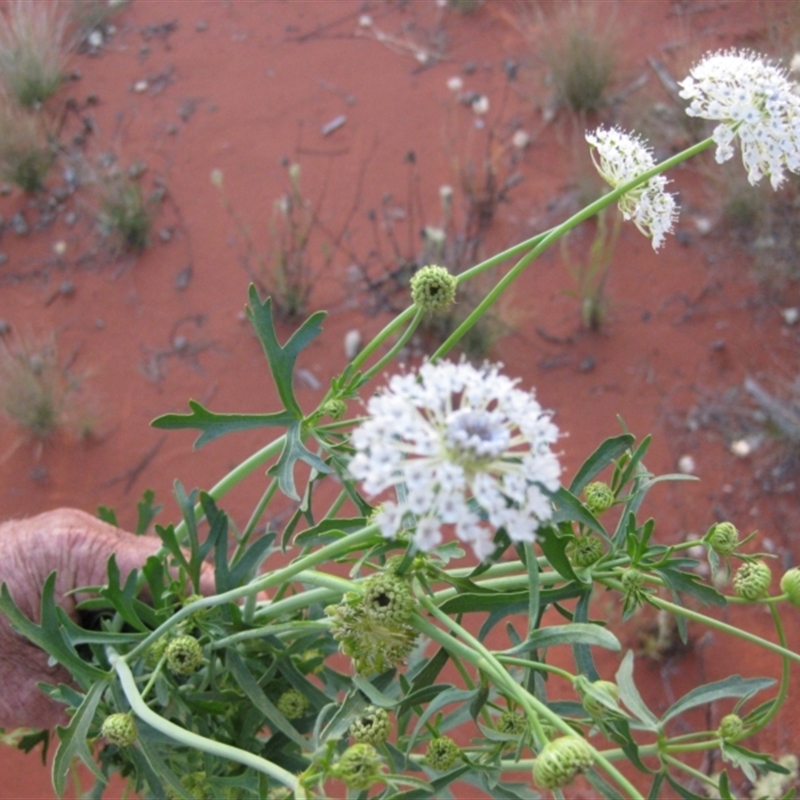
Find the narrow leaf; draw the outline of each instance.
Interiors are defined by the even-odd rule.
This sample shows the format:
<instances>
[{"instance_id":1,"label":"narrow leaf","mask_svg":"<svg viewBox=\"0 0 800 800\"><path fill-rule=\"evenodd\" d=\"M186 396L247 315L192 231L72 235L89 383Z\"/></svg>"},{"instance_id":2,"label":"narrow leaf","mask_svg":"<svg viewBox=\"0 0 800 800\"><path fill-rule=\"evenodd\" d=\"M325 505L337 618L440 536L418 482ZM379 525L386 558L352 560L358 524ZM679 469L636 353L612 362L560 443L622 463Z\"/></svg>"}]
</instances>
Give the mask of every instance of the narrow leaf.
<instances>
[{"instance_id":1,"label":"narrow leaf","mask_svg":"<svg viewBox=\"0 0 800 800\"><path fill-rule=\"evenodd\" d=\"M635 440L632 434L622 434L607 439L591 454L578 471L569 486L569 490L573 495L577 496L593 478L613 461L631 448Z\"/></svg>"},{"instance_id":2,"label":"narrow leaf","mask_svg":"<svg viewBox=\"0 0 800 800\"><path fill-rule=\"evenodd\" d=\"M633 651L627 651L614 678L620 690L620 698L634 716L642 722L649 731L659 731L659 722L655 715L651 712L644 702L635 685L633 676L634 660Z\"/></svg>"},{"instance_id":3,"label":"narrow leaf","mask_svg":"<svg viewBox=\"0 0 800 800\"><path fill-rule=\"evenodd\" d=\"M700 686L690 691L670 707L661 718L664 723L691 708L711 703L723 698L747 698L775 684L776 680L768 678L744 678L737 674L722 680Z\"/></svg>"},{"instance_id":4,"label":"narrow leaf","mask_svg":"<svg viewBox=\"0 0 800 800\"><path fill-rule=\"evenodd\" d=\"M568 625L551 625L545 628L540 628L529 635L528 640L520 645L504 652L505 655L514 655L532 650L542 649L564 644L571 645L579 644L602 647L611 650L616 651L621 649L621 644L614 634L607 629L597 624L574 622Z\"/></svg>"}]
</instances>

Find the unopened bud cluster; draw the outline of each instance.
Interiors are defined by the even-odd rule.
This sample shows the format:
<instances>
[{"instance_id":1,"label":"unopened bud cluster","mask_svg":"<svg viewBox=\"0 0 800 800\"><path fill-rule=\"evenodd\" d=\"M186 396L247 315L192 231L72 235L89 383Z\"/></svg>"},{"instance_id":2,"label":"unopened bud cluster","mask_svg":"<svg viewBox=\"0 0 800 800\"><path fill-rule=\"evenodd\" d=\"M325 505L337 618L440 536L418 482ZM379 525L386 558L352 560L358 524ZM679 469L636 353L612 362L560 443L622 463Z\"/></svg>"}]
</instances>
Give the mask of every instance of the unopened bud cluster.
<instances>
[{"instance_id":1,"label":"unopened bud cluster","mask_svg":"<svg viewBox=\"0 0 800 800\"><path fill-rule=\"evenodd\" d=\"M599 560L604 555L604 549L603 544L599 537L592 535L583 535L571 540L568 544L566 550L566 554L572 565L576 567L586 567L590 566Z\"/></svg>"},{"instance_id":2,"label":"unopened bud cluster","mask_svg":"<svg viewBox=\"0 0 800 800\"><path fill-rule=\"evenodd\" d=\"M740 598L751 601L756 601L767 595L771 581L771 571L768 565L762 560L747 561L740 566L733 578L734 593Z\"/></svg>"},{"instance_id":3,"label":"unopened bud cluster","mask_svg":"<svg viewBox=\"0 0 800 800\"><path fill-rule=\"evenodd\" d=\"M594 718L599 718L606 714L608 714L610 710L607 705L590 693L587 692L582 695L582 703L584 708L589 715ZM602 680L592 682L591 686L606 698L612 703L616 704L620 696L619 687L613 682Z\"/></svg>"},{"instance_id":4,"label":"unopened bud cluster","mask_svg":"<svg viewBox=\"0 0 800 800\"><path fill-rule=\"evenodd\" d=\"M339 604L325 609L332 622L331 633L340 644L340 650L353 660L356 671L360 674L380 673L403 663L413 648L418 634L409 623L415 602L408 582L401 577L389 572L382 572L371 576L365 580L363 594L347 593Z\"/></svg>"},{"instance_id":5,"label":"unopened bud cluster","mask_svg":"<svg viewBox=\"0 0 800 800\"><path fill-rule=\"evenodd\" d=\"M296 689L289 689L280 696L277 703L277 708L287 719L292 720L300 719L305 715L309 708L310 704L306 696Z\"/></svg>"},{"instance_id":6,"label":"unopened bud cluster","mask_svg":"<svg viewBox=\"0 0 800 800\"><path fill-rule=\"evenodd\" d=\"M735 526L729 522L722 522L715 525L711 528L706 536L705 540L712 551L721 556L728 556L734 553L738 546L739 542L739 533Z\"/></svg>"},{"instance_id":7,"label":"unopened bud cluster","mask_svg":"<svg viewBox=\"0 0 800 800\"><path fill-rule=\"evenodd\" d=\"M383 761L380 755L370 743L357 743L348 748L334 765L332 769L332 775L345 783L348 788L358 791L368 790L373 784L381 780L382 774Z\"/></svg>"},{"instance_id":8,"label":"unopened bud cluster","mask_svg":"<svg viewBox=\"0 0 800 800\"><path fill-rule=\"evenodd\" d=\"M790 569L782 576L780 584L781 591L785 593L789 602L796 607L800 607L800 569L795 567Z\"/></svg>"},{"instance_id":9,"label":"unopened bud cluster","mask_svg":"<svg viewBox=\"0 0 800 800\"><path fill-rule=\"evenodd\" d=\"M742 736L744 728L744 724L742 719L736 714L732 713L723 717L718 728L718 734L723 741L734 741Z\"/></svg>"},{"instance_id":10,"label":"unopened bud cluster","mask_svg":"<svg viewBox=\"0 0 800 800\"><path fill-rule=\"evenodd\" d=\"M526 732L528 728L528 722L527 717L522 713L517 711L505 710L500 717L497 723L497 730L502 733L515 736L520 736Z\"/></svg>"},{"instance_id":11,"label":"unopened bud cluster","mask_svg":"<svg viewBox=\"0 0 800 800\"><path fill-rule=\"evenodd\" d=\"M607 510L614 502L615 498L614 493L610 487L604 482L597 481L589 483L585 488L584 493L585 501L586 505L593 514L599 514Z\"/></svg>"},{"instance_id":12,"label":"unopened bud cluster","mask_svg":"<svg viewBox=\"0 0 800 800\"><path fill-rule=\"evenodd\" d=\"M450 274L445 267L430 265L421 268L411 279L411 288L412 300L416 306L430 312L442 311L450 306L455 300L457 281L456 277Z\"/></svg>"},{"instance_id":13,"label":"unopened bud cluster","mask_svg":"<svg viewBox=\"0 0 800 800\"><path fill-rule=\"evenodd\" d=\"M390 721L388 712L384 709L369 705L357 719L352 722L349 728L350 736L358 743L366 743L376 746L384 744L389 736L390 728Z\"/></svg>"},{"instance_id":14,"label":"unopened bud cluster","mask_svg":"<svg viewBox=\"0 0 800 800\"><path fill-rule=\"evenodd\" d=\"M533 770L533 778L536 785L544 789L560 789L570 784L578 774L585 772L594 764L595 752L591 745L584 739L578 736L565 736L548 742L536 758Z\"/></svg>"},{"instance_id":15,"label":"unopened bud cluster","mask_svg":"<svg viewBox=\"0 0 800 800\"><path fill-rule=\"evenodd\" d=\"M447 771L454 765L461 755L461 750L452 738L448 736L442 736L432 739L428 744L425 755L426 762L433 768L439 771Z\"/></svg>"},{"instance_id":16,"label":"unopened bud cluster","mask_svg":"<svg viewBox=\"0 0 800 800\"><path fill-rule=\"evenodd\" d=\"M198 670L203 662L203 654L201 645L194 637L187 635L181 635L170 641L167 645L165 651L167 667L174 675L183 676L189 676Z\"/></svg>"},{"instance_id":17,"label":"unopened bud cluster","mask_svg":"<svg viewBox=\"0 0 800 800\"><path fill-rule=\"evenodd\" d=\"M115 713L107 716L101 727L101 735L111 744L121 747L125 747L132 744L136 741L138 734L137 727L131 714L127 713Z\"/></svg>"}]
</instances>

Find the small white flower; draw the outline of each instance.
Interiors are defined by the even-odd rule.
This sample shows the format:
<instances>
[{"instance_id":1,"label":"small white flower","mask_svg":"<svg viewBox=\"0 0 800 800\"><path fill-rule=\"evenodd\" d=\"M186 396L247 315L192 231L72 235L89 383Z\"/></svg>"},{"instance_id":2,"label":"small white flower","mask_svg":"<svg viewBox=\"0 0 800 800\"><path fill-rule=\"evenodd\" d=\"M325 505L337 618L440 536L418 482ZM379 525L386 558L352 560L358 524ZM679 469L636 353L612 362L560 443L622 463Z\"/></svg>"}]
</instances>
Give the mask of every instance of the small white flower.
<instances>
[{"instance_id":1,"label":"small white flower","mask_svg":"<svg viewBox=\"0 0 800 800\"><path fill-rule=\"evenodd\" d=\"M656 165L650 149L636 136L626 133L617 128L599 128L592 133L586 133L586 139L592 148L592 160L601 175L614 189L630 181ZM665 191L667 180L663 175L657 175L619 198L618 206L625 220L631 220L643 234L651 238L653 247L656 251L663 243L666 234L671 232L677 216L675 199L673 195Z\"/></svg>"},{"instance_id":2,"label":"small white flower","mask_svg":"<svg viewBox=\"0 0 800 800\"><path fill-rule=\"evenodd\" d=\"M447 88L451 91L456 92L460 91L463 87L463 81L459 76L455 76L448 79L447 84Z\"/></svg>"},{"instance_id":3,"label":"small white flower","mask_svg":"<svg viewBox=\"0 0 800 800\"><path fill-rule=\"evenodd\" d=\"M679 83L681 97L690 101L686 114L720 122L712 134L717 146L716 161L722 163L734 156L733 141L738 136L749 182L754 185L766 174L775 190L783 183L785 170L796 173L800 172L800 97L794 91L795 87L783 70L750 51L729 50L708 55L690 70L690 75Z\"/></svg>"},{"instance_id":4,"label":"small white flower","mask_svg":"<svg viewBox=\"0 0 800 800\"><path fill-rule=\"evenodd\" d=\"M553 516L548 493L558 490L560 466L550 447L560 435L548 412L543 410L531 394L516 388L516 382L500 374L498 366L487 365L479 369L465 363L424 364L418 373L393 376L386 391L371 398L366 405L369 419L354 431L351 439L356 452L349 465L350 473L363 483L364 492L373 496L393 486L398 489L399 502L385 501L375 519L384 537L394 537L413 514L416 518L414 542L419 550L428 551L443 541L443 526L452 525L458 539L469 544L479 559L489 558L494 549L493 534L502 527L513 541L534 542L538 527Z\"/></svg>"},{"instance_id":5,"label":"small white flower","mask_svg":"<svg viewBox=\"0 0 800 800\"><path fill-rule=\"evenodd\" d=\"M489 107L489 98L485 95L479 95L472 101L471 106L474 113L480 116L488 113Z\"/></svg>"}]
</instances>

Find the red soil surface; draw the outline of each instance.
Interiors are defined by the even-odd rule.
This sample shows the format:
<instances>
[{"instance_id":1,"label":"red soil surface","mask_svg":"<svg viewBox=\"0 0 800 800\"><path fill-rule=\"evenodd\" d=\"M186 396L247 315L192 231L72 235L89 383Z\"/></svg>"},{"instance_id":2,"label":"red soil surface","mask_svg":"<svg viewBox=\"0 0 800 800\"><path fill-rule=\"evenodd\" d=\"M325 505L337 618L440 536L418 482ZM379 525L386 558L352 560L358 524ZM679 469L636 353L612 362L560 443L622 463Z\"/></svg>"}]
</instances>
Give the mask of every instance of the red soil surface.
<instances>
[{"instance_id":1,"label":"red soil surface","mask_svg":"<svg viewBox=\"0 0 800 800\"><path fill-rule=\"evenodd\" d=\"M69 67L81 74L51 102L56 114L67 97L98 102L84 111L95 123L83 151L91 163L109 151L126 167L138 159L146 164L145 187L162 180L168 193L156 220L152 244L137 258L110 259L92 231L92 187L79 189L62 203L53 222L37 231L38 210L17 189L0 201L5 221L23 209L34 230L20 238L6 225L0 245L9 260L0 267L0 315L15 333L57 334L58 347L100 412L96 440L81 444L68 433L38 448L11 425L0 426L0 512L5 519L65 505L116 508L121 525L135 525L136 502L147 487L166 505L162 520L176 517L171 481L208 489L233 465L268 441L260 435L235 435L192 453L193 433L165 433L148 427L154 416L186 409L191 397L218 411L274 411L278 400L257 341L241 316L250 277L242 265L246 245L209 178L212 169L222 169L226 194L260 251L268 252L273 201L288 189L284 159L302 165L302 188L328 231L348 230L342 245L365 255L374 242L368 214L390 192L397 207L407 206L410 150L416 159L413 193L427 212L400 232L417 249L417 227L439 224L439 186L454 185L456 220L466 212L454 163L481 158L487 129L506 144L515 127L533 135L514 167L522 176L483 239L484 256L565 218L587 164L581 124L561 110L551 119L547 67L537 53L557 5L487 1L475 15L459 14L430 2L183 2L136 0L112 20L115 28L96 55L75 55ZM675 471L680 456L692 455L700 482L659 485L648 504L661 541L679 541L726 517L746 531L758 527L785 567L797 560L795 492L764 494L760 455L737 460L721 430L705 424L748 374L769 384L798 375L798 328L785 325L780 310L800 304L797 285L776 296L763 291L751 277L749 258L720 224L702 236L697 221L720 219L720 193L708 179L716 170L710 158L672 175L683 206L677 233L657 255L633 226L623 226L608 286L610 309L600 333L581 331L572 281L557 251L534 263L516 285L503 312L509 328L492 353L557 413L568 475L604 437L620 432L618 414L636 436L655 435L647 465L655 473ZM627 124L645 107L670 101L646 59L653 55L679 79L693 59L708 50L741 45L774 52L779 3L651 2L617 4L621 73L616 89L631 91L599 120ZM317 268L310 307L330 310L324 333L300 359L309 379L297 391L309 409L344 365L343 336L358 327L366 338L389 318L362 311L368 295L347 281L351 258L341 249L324 269L319 226L308 251ZM778 663L723 637L699 631L690 650L658 663L641 658L637 672L657 713L690 687L740 670L746 675L776 675ZM0 798L52 797L48 777L35 758L0 749ZM796 715L785 714L758 744L788 753L797 747ZM455 76L491 102L483 127L446 85ZM241 523L263 486L255 477L222 504ZM765 614L736 612L724 616L773 637ZM684 143L680 127L661 128L660 155ZM320 129L341 114L347 122L327 136ZM517 80L508 86L506 60L519 64ZM80 126L73 120L63 132L67 142ZM75 285L72 295L56 291L67 279ZM493 151L505 165L514 148ZM373 28L358 26L363 13L372 15ZM788 637L796 648L800 632L795 624ZM65 183L55 170L49 188ZM636 646L636 631L629 629L627 645ZM611 677L619 659L604 662Z\"/></svg>"}]
</instances>

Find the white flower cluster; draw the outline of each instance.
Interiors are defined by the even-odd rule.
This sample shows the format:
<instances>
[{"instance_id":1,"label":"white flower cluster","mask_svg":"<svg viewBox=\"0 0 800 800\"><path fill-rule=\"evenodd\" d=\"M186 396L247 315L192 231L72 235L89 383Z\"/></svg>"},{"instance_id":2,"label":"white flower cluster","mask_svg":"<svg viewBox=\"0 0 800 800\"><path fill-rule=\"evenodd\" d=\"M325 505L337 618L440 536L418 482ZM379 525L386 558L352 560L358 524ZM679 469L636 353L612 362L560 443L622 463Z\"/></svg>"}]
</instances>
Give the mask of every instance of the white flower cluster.
<instances>
[{"instance_id":1,"label":"white flower cluster","mask_svg":"<svg viewBox=\"0 0 800 800\"><path fill-rule=\"evenodd\" d=\"M656 165L651 150L636 136L626 133L617 128L599 128L593 132L586 134L586 139L592 148L592 159L601 176L614 188L627 183ZM663 175L657 175L623 195L617 204L625 220L631 220L642 233L652 239L652 246L656 250L662 245L666 234L671 232L674 223L677 218L676 203L673 195L665 191L667 180Z\"/></svg>"},{"instance_id":2,"label":"white flower cluster","mask_svg":"<svg viewBox=\"0 0 800 800\"><path fill-rule=\"evenodd\" d=\"M513 541L534 542L537 528L553 514L547 493L559 489L560 464L550 447L558 438L558 429L531 394L515 388L516 382L500 374L497 366L487 365L479 369L467 363L443 362L423 365L418 373L392 376L387 389L367 402L368 419L353 432L352 441L356 451L348 469L362 483L366 493L373 496L395 486L399 502L385 501L375 519L385 537L392 538L404 528L409 513L416 517L414 543L419 550L428 551L443 541L442 524L453 525L457 537L471 546L476 556L483 560L493 553L493 532L502 526Z\"/></svg>"},{"instance_id":3,"label":"white flower cluster","mask_svg":"<svg viewBox=\"0 0 800 800\"><path fill-rule=\"evenodd\" d=\"M765 175L769 177L773 188L777 189L784 180L784 169L796 173L800 171L800 97L793 91L794 85L782 70L751 51L730 50L708 55L690 70L690 75L681 82L681 97L690 101L687 114L721 122L712 133L717 146L716 159L720 164L734 156L733 141L738 135L749 182L754 185Z\"/></svg>"}]
</instances>

